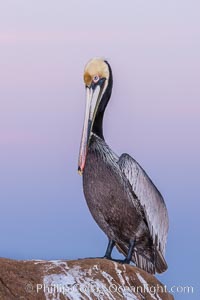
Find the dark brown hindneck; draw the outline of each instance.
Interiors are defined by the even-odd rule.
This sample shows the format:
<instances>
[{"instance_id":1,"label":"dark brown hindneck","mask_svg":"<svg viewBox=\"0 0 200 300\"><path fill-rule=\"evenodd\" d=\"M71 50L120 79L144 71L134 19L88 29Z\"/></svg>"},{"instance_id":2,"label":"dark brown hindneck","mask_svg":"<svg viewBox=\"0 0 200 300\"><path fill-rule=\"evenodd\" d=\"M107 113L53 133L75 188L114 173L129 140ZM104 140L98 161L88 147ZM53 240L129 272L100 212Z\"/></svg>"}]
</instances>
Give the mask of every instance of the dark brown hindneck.
<instances>
[{"instance_id":1,"label":"dark brown hindneck","mask_svg":"<svg viewBox=\"0 0 200 300\"><path fill-rule=\"evenodd\" d=\"M92 132L94 133L102 139L104 140L103 131L103 119L105 110L111 96L113 83L112 71L110 66L107 61L105 61L108 66L109 70L109 76L108 85L101 100L96 116L93 126Z\"/></svg>"}]
</instances>

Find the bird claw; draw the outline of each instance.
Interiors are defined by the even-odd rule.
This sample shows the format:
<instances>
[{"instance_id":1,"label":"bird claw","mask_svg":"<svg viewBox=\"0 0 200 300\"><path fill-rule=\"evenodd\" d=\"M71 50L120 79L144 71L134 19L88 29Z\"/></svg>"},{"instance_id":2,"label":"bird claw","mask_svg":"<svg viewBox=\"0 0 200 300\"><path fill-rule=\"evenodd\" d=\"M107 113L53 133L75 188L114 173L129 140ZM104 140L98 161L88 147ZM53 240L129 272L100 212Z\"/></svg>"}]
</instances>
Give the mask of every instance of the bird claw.
<instances>
[{"instance_id":1,"label":"bird claw","mask_svg":"<svg viewBox=\"0 0 200 300\"><path fill-rule=\"evenodd\" d=\"M127 258L121 260L119 259L114 259L110 257L105 256L101 258L106 259L113 261L114 262L115 262L123 264L129 264L130 262L130 261L126 259Z\"/></svg>"}]
</instances>

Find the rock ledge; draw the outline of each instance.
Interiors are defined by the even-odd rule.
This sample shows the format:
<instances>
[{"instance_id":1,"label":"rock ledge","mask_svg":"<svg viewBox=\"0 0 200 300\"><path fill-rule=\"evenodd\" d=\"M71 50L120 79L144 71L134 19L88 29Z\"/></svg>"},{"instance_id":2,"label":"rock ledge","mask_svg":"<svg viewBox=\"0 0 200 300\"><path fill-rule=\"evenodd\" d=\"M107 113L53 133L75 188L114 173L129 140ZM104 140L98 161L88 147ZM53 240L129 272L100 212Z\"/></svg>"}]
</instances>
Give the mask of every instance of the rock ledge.
<instances>
[{"instance_id":1,"label":"rock ledge","mask_svg":"<svg viewBox=\"0 0 200 300\"><path fill-rule=\"evenodd\" d=\"M166 287L153 276L136 267L128 265L123 265L104 259L86 259L66 261L67 260L44 261L36 260L26 261L22 261L0 258L0 300L12 300L16 299L33 300L42 299L51 300L63 300L67 299L74 300L90 299L91 300L95 299L108 300L112 299L145 300L174 300L173 296L166 291Z\"/></svg>"}]
</instances>

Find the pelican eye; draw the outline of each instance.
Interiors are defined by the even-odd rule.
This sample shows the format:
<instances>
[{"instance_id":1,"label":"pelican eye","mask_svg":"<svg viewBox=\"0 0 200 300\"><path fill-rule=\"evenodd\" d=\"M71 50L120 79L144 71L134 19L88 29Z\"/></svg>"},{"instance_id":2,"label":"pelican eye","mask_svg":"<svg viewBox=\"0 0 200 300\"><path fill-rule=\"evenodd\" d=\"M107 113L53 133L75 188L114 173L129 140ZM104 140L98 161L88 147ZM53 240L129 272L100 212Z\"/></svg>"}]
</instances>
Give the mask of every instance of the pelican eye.
<instances>
[{"instance_id":1,"label":"pelican eye","mask_svg":"<svg viewBox=\"0 0 200 300\"><path fill-rule=\"evenodd\" d=\"M95 75L93 78L93 82L96 83L100 80L98 79L100 79L98 75Z\"/></svg>"}]
</instances>

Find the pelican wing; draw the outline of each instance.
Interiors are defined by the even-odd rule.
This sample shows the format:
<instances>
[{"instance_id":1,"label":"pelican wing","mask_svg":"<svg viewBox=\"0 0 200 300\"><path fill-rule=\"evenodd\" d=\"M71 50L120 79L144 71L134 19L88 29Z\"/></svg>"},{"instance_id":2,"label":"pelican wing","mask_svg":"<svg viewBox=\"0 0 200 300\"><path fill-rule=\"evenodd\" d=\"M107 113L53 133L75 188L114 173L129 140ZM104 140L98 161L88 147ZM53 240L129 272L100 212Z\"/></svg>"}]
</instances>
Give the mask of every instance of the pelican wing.
<instances>
[{"instance_id":1,"label":"pelican wing","mask_svg":"<svg viewBox=\"0 0 200 300\"><path fill-rule=\"evenodd\" d=\"M119 159L118 164L121 170L128 180L132 187L132 190L140 202L143 208L144 213L155 248L162 257L164 259L165 248L168 230L168 215L166 206L162 196L151 180L143 169L132 157L127 154L122 154Z\"/></svg>"}]
</instances>

